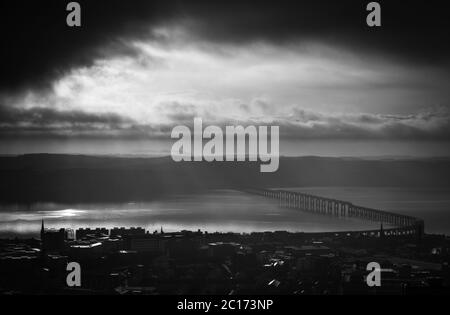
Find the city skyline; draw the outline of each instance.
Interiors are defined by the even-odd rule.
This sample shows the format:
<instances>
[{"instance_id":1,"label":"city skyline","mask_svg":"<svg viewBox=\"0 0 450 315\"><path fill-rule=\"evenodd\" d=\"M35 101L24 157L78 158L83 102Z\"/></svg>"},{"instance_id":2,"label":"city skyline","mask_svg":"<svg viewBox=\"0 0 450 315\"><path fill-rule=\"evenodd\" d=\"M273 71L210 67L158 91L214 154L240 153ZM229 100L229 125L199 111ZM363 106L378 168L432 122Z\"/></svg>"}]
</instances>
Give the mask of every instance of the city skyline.
<instances>
[{"instance_id":1,"label":"city skyline","mask_svg":"<svg viewBox=\"0 0 450 315\"><path fill-rule=\"evenodd\" d=\"M303 295L449 295L450 289L450 20L445 0L276 0L40 0L15 0L0 3L0 287L0 295L153 295L146 300L150 310L185 311L244 310L277 311L290 300L296 310Z\"/></svg>"}]
</instances>

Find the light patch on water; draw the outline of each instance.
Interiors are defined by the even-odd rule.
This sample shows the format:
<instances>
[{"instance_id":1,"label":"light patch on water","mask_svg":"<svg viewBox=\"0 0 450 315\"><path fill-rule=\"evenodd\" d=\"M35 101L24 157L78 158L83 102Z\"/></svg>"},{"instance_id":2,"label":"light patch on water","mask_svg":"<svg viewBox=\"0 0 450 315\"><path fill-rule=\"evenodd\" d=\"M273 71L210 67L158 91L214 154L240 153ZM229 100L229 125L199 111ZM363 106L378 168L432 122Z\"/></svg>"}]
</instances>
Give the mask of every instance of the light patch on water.
<instances>
[{"instance_id":1,"label":"light patch on water","mask_svg":"<svg viewBox=\"0 0 450 315\"><path fill-rule=\"evenodd\" d=\"M136 202L109 204L64 204L46 203L31 205L24 207L17 206L13 207L6 206L0 210L0 234L5 235L27 234L38 235L41 227L41 220L45 219L45 228L67 228L76 229L82 227L94 228L99 227L111 228L116 227L135 227L139 226L151 231L158 230L162 227L166 231L178 231L183 229L194 230L229 232L255 232L284 230L294 232L314 232L378 229L380 224L347 219L341 219L307 213L292 209L280 208L278 202L259 196L231 190L219 190L201 194L171 196L165 199L146 202Z\"/></svg>"},{"instance_id":2,"label":"light patch on water","mask_svg":"<svg viewBox=\"0 0 450 315\"><path fill-rule=\"evenodd\" d=\"M43 211L38 211L39 214L41 214L43 219L59 218L74 217L80 216L87 212L87 210L69 209L63 209L63 210Z\"/></svg>"}]
</instances>

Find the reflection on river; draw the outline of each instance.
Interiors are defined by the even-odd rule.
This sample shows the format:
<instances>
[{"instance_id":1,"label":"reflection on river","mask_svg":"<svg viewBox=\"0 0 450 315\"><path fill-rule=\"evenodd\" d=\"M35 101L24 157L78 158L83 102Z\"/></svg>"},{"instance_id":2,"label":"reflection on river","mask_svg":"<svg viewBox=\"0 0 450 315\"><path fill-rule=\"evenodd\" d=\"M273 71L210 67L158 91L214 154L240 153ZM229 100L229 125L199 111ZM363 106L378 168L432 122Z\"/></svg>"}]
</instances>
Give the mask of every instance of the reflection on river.
<instances>
[{"instance_id":1,"label":"reflection on river","mask_svg":"<svg viewBox=\"0 0 450 315\"><path fill-rule=\"evenodd\" d=\"M35 204L27 206L19 205L2 205L0 211L0 235L38 235L41 225L41 219L45 220L46 227L52 228L107 227L143 227L151 231L158 230L162 227L164 231L195 230L199 229L208 231L235 232L274 231L280 230L310 232L373 229L379 228L378 223L364 222L353 219L340 219L326 216L307 213L292 209L280 208L277 202L263 197L230 190L221 190L207 193L192 195L178 195L155 201L142 203L106 204L73 204L69 205L46 203Z\"/></svg>"}]
</instances>

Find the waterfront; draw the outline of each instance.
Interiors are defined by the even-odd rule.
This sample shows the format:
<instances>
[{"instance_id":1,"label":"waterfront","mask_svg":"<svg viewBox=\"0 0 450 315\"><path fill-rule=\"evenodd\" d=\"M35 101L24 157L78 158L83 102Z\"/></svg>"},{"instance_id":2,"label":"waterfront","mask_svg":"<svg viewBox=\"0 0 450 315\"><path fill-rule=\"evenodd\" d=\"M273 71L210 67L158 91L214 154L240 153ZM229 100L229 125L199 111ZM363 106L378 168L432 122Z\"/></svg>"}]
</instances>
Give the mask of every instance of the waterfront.
<instances>
[{"instance_id":1,"label":"waterfront","mask_svg":"<svg viewBox=\"0 0 450 315\"><path fill-rule=\"evenodd\" d=\"M288 190L312 194L327 198L332 198L349 201L357 205L421 218L425 221L425 232L428 233L450 235L450 189L447 187L425 188L411 187L308 187L306 188L292 188Z\"/></svg>"},{"instance_id":2,"label":"waterfront","mask_svg":"<svg viewBox=\"0 0 450 315\"><path fill-rule=\"evenodd\" d=\"M233 190L219 190L206 193L187 195L177 195L158 200L143 203L103 204L76 204L68 205L47 203L35 204L26 207L22 205L6 205L1 208L0 221L0 233L5 236L18 235L38 235L41 224L41 218L45 220L47 228L70 228L75 229L81 226L94 228L99 226L108 228L141 226L149 230L159 230L163 228L166 232L181 230L205 230L211 232L237 232L242 233L284 230L294 232L316 232L373 229L379 228L378 224L356 220L332 218L325 216L311 214L292 209L280 208L276 201Z\"/></svg>"},{"instance_id":3,"label":"waterfront","mask_svg":"<svg viewBox=\"0 0 450 315\"><path fill-rule=\"evenodd\" d=\"M206 193L187 195L176 195L145 203L136 202L117 204L64 204L38 203L27 206L21 205L5 205L1 207L0 218L0 235L5 236L24 235L36 237L40 229L41 219L45 220L47 227L52 228L105 227L110 228L140 226L150 230L178 231L184 229L242 233L284 230L294 232L312 232L377 229L379 224L355 220L341 219L301 212L297 210L280 208L276 201L232 190L217 190ZM441 220L449 216L450 202L450 191L443 189L381 188L377 187L310 187L291 189L326 197L337 198L350 201L355 204L419 217L425 220L427 233L441 233L450 234L449 220Z\"/></svg>"}]
</instances>

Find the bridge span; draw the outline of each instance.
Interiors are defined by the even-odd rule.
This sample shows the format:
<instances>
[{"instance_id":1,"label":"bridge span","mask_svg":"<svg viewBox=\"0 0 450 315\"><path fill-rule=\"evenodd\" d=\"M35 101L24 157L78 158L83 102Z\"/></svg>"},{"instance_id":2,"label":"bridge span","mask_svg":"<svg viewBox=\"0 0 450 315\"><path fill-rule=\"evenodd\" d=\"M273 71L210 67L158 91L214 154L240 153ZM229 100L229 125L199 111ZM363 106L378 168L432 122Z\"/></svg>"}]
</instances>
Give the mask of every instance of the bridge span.
<instances>
[{"instance_id":1,"label":"bridge span","mask_svg":"<svg viewBox=\"0 0 450 315\"><path fill-rule=\"evenodd\" d=\"M297 209L308 212L345 218L353 218L377 222L390 226L383 231L384 236L413 236L422 237L424 233L424 221L415 217L355 205L350 202L321 197L309 194L284 190L270 189L252 189L247 192L278 200L281 207ZM356 233L373 236L381 231L369 230L367 231L359 231Z\"/></svg>"}]
</instances>

